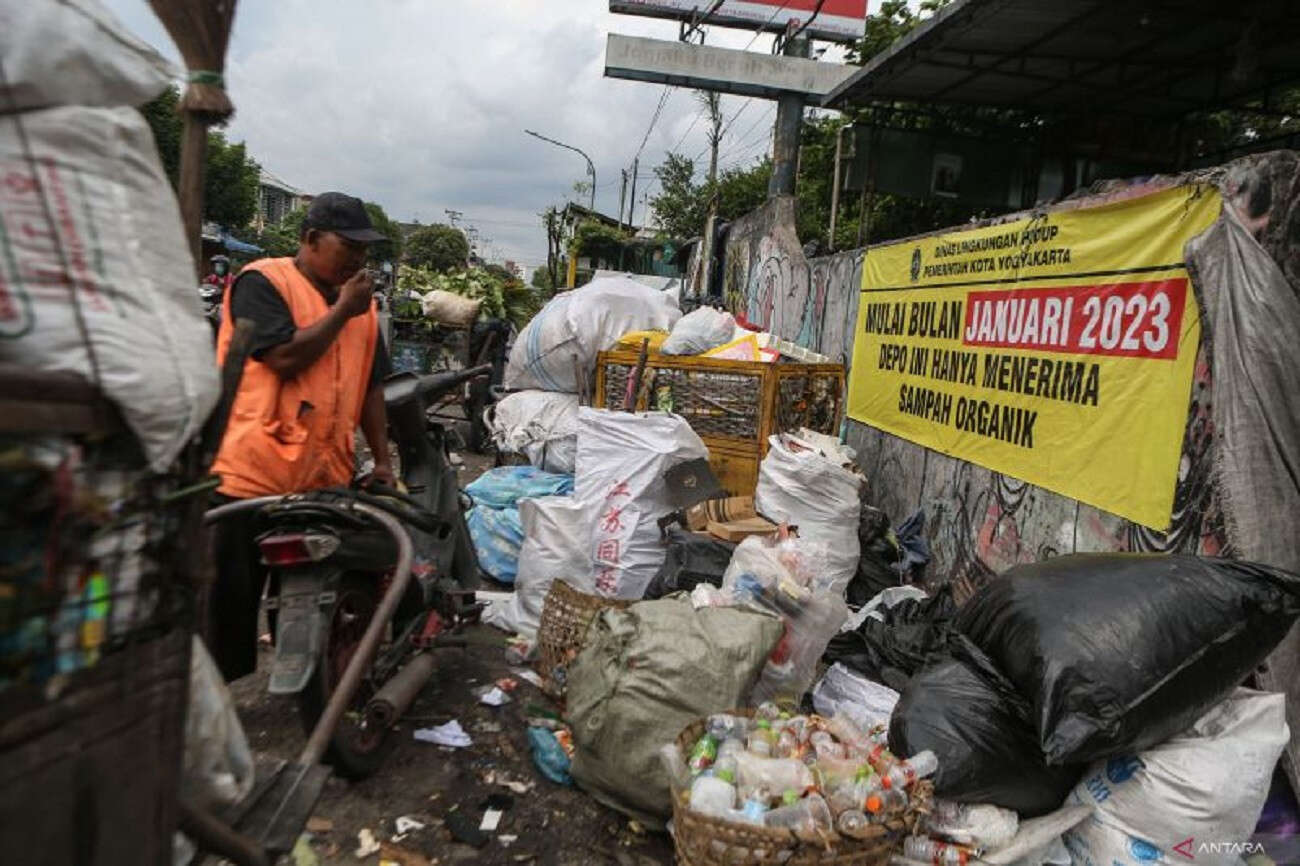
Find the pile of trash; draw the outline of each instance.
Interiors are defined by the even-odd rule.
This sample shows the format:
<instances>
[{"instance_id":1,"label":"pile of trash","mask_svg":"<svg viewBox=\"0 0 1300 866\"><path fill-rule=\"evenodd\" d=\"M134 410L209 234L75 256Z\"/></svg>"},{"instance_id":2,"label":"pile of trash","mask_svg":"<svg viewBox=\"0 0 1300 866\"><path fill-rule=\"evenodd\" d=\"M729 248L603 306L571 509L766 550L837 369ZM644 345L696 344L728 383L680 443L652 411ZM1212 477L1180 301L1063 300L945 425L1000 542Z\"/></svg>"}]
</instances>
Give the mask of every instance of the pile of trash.
<instances>
[{"instance_id":1,"label":"pile of trash","mask_svg":"<svg viewBox=\"0 0 1300 866\"><path fill-rule=\"evenodd\" d=\"M846 717L793 714L770 702L760 704L751 716L718 713L708 717L706 731L695 742L685 762L675 743L664 746L660 753L676 795L689 809L731 821L792 830L797 837L816 840L838 834L852 838L864 835L872 825L900 818L919 782L937 770L936 756L929 751L898 759L887 749L883 728L865 733Z\"/></svg>"},{"instance_id":2,"label":"pile of trash","mask_svg":"<svg viewBox=\"0 0 1300 866\"><path fill-rule=\"evenodd\" d=\"M895 525L868 503L868 484L851 449L835 438L803 428L770 436L754 490L727 496L707 471L708 448L683 418L668 412L616 412L579 406L598 346L652 347L654 351L763 359L764 340L714 309L679 317L648 288L591 284L588 302L613 289L614 311L580 303L576 292L522 336L512 356L514 382L532 387L498 409L499 439L541 467L572 468L572 493L517 500L520 533L515 594L487 619L520 635L524 652L539 627L543 599L556 578L592 597L633 601L595 614L581 649L566 667L569 760L563 773L598 800L654 827L677 806L737 825L787 828L802 839L851 838L898 814L921 777L934 805L897 849L901 859L937 865L1158 862L1187 837L1250 839L1288 734L1282 697L1239 688L1300 617L1300 577L1262 565L1181 555L1077 554L1012 568L959 606L941 574L932 593L919 587L931 557L922 510ZM703 720L708 722L685 753L678 739Z\"/></svg>"}]
</instances>

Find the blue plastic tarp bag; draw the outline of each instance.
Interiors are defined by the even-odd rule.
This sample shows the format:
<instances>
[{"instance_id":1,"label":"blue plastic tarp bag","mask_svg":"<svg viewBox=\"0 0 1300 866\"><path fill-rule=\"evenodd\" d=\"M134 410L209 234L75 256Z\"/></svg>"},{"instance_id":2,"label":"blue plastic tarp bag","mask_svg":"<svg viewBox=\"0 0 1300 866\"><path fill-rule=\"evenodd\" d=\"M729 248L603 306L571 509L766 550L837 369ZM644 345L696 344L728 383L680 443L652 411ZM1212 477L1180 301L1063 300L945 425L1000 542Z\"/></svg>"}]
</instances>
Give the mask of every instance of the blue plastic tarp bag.
<instances>
[{"instance_id":1,"label":"blue plastic tarp bag","mask_svg":"<svg viewBox=\"0 0 1300 866\"><path fill-rule=\"evenodd\" d=\"M525 537L518 508L495 509L484 506L478 506L467 512L466 521L481 569L502 583L514 583L517 575L519 553Z\"/></svg>"},{"instance_id":2,"label":"blue plastic tarp bag","mask_svg":"<svg viewBox=\"0 0 1300 866\"><path fill-rule=\"evenodd\" d=\"M496 509L515 508L520 499L559 495L567 495L573 491L573 475L550 473L531 466L507 466L490 469L464 488L476 505Z\"/></svg>"}]
</instances>

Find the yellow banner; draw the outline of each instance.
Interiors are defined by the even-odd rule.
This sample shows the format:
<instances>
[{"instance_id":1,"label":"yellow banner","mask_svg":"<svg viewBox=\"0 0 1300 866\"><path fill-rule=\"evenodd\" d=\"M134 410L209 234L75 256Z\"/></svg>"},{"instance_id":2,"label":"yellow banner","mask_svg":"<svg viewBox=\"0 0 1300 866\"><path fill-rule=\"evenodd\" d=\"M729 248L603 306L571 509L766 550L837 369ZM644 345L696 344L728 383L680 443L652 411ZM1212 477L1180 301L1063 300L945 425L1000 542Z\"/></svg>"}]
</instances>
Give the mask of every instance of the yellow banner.
<instances>
[{"instance_id":1,"label":"yellow banner","mask_svg":"<svg viewBox=\"0 0 1300 866\"><path fill-rule=\"evenodd\" d=\"M1181 186L1139 198L874 248L865 257L848 405L851 418L930 448L1071 497L1155 529L1169 527L1200 332L1198 309L1184 259L1185 244L1208 228L1220 215L1220 197L1211 186Z\"/></svg>"}]
</instances>

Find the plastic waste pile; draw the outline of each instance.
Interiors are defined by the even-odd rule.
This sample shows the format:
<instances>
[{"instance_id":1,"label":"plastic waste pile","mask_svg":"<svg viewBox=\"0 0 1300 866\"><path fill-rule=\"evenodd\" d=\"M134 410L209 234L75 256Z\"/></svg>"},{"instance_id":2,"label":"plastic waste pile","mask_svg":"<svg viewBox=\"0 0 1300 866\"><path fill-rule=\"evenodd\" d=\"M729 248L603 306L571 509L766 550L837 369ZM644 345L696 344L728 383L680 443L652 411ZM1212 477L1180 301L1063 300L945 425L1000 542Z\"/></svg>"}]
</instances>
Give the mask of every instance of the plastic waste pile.
<instances>
[{"instance_id":1,"label":"plastic waste pile","mask_svg":"<svg viewBox=\"0 0 1300 866\"><path fill-rule=\"evenodd\" d=\"M835 581L827 566L829 552L825 545L782 532L776 539L752 537L739 544L719 588L700 583L691 594L695 606L741 606L773 614L782 621L784 631L750 696L753 704L776 698L798 699L812 683L818 659L849 614L843 599L843 585Z\"/></svg>"},{"instance_id":2,"label":"plastic waste pile","mask_svg":"<svg viewBox=\"0 0 1300 866\"><path fill-rule=\"evenodd\" d=\"M866 733L843 716L792 715L770 702L760 705L752 717L719 713L708 718L706 731L693 746L684 763L675 744L660 751L676 795L693 811L734 822L789 829L802 839L863 836L873 826L902 816L919 780L932 776L938 765L933 752L922 752L905 759L890 753L881 727Z\"/></svg>"}]
</instances>

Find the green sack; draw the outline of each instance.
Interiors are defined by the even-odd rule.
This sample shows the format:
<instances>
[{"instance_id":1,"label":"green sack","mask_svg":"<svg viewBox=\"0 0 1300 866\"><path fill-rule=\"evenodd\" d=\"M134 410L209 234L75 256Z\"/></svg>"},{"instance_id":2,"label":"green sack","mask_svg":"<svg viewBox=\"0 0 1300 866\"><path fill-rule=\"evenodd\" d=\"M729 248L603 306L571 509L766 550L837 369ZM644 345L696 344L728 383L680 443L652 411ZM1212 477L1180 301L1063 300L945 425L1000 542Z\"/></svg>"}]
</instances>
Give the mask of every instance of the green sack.
<instances>
[{"instance_id":1,"label":"green sack","mask_svg":"<svg viewBox=\"0 0 1300 866\"><path fill-rule=\"evenodd\" d=\"M783 632L782 621L769 615L737 608L707 607L695 611L687 595L678 594L662 600L639 602L624 610L606 609L592 621L584 647L568 671L567 704L575 749L571 772L576 781L597 800L657 829L672 810L667 777L656 754L665 743L673 742L686 726L702 716L731 710L742 704Z\"/></svg>"}]
</instances>

